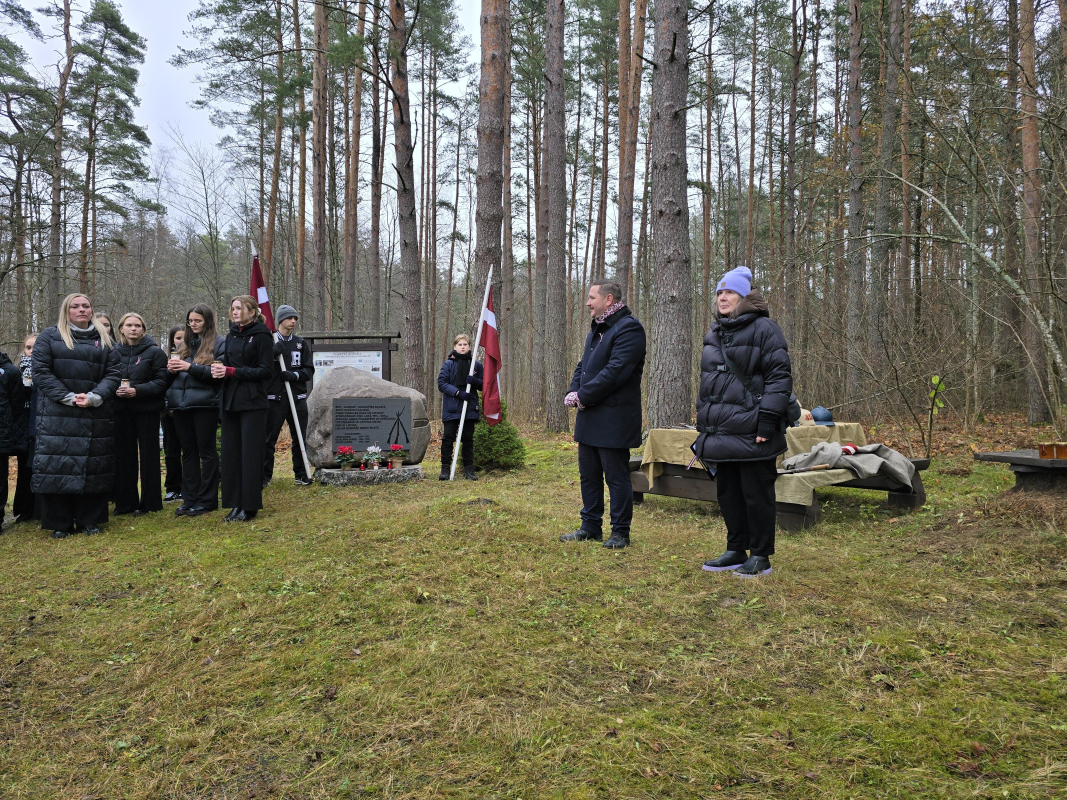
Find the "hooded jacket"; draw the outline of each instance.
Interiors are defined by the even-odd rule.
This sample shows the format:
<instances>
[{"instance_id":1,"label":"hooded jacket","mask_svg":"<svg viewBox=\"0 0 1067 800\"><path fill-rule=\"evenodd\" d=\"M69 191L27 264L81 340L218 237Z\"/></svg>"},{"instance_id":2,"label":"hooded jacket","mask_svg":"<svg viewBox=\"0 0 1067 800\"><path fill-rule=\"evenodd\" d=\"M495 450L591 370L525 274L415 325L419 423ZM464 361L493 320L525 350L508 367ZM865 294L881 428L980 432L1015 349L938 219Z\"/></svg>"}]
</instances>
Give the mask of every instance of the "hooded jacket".
<instances>
[{"instance_id":1,"label":"hooded jacket","mask_svg":"<svg viewBox=\"0 0 1067 800\"><path fill-rule=\"evenodd\" d=\"M229 412L264 410L268 408L267 387L273 376L273 336L264 323L254 322L242 328L233 322L225 341L223 363L235 371L226 378L223 386L222 409Z\"/></svg>"},{"instance_id":2,"label":"hooded jacket","mask_svg":"<svg viewBox=\"0 0 1067 800\"><path fill-rule=\"evenodd\" d=\"M288 401L284 386L285 382L289 384L295 401L306 400L308 392L307 385L314 377L314 364L311 344L293 333L288 339L281 335L273 344L272 359L273 377L267 388L268 400L276 402ZM287 368L283 371L278 359L279 355L283 356Z\"/></svg>"},{"instance_id":3,"label":"hooded jacket","mask_svg":"<svg viewBox=\"0 0 1067 800\"><path fill-rule=\"evenodd\" d=\"M138 393L133 397L121 397L116 395L114 408L116 414L127 413L157 413L163 409L166 392L173 379L166 367L167 357L150 336L146 335L136 345L120 344L116 349L119 355L120 369L120 379L129 379L131 386Z\"/></svg>"},{"instance_id":4,"label":"hooded jacket","mask_svg":"<svg viewBox=\"0 0 1067 800\"><path fill-rule=\"evenodd\" d=\"M467 406L466 419L478 421L479 415L478 391L482 389L483 364L475 361L475 371L473 376L469 376L472 353L460 355L454 349L443 363L438 379L438 388L443 393L442 408L442 421L460 420L462 412L463 400L455 396L458 391L464 391L469 380L473 399Z\"/></svg>"},{"instance_id":5,"label":"hooded jacket","mask_svg":"<svg viewBox=\"0 0 1067 800\"><path fill-rule=\"evenodd\" d=\"M642 412L641 397L641 383L646 352L646 336L644 328L627 307L623 306L600 323L592 321L582 358L574 371L569 391L577 392L581 406L577 412L574 434L575 441L589 446L611 448L633 448L641 445Z\"/></svg>"},{"instance_id":6,"label":"hooded jacket","mask_svg":"<svg viewBox=\"0 0 1067 800\"><path fill-rule=\"evenodd\" d=\"M173 411L186 411L219 407L223 381L212 377L209 365L196 363L194 359L199 349L201 340L197 338L190 341L190 355L184 359L190 366L189 370L176 373L166 394L166 407ZM214 360L222 360L225 343L223 337L216 337L214 349Z\"/></svg>"},{"instance_id":7,"label":"hooded jacket","mask_svg":"<svg viewBox=\"0 0 1067 800\"><path fill-rule=\"evenodd\" d=\"M785 435L779 421L785 418L792 387L791 365L785 338L779 326L770 318L767 304L756 290L740 300L733 317L718 317L705 337L701 361L701 378L697 410L697 429L699 434L693 446L695 454L710 462L763 460L774 458L786 450ZM722 355L724 347L736 366L748 377L755 393L749 393L741 379L729 370ZM767 438L766 442L756 443L757 434Z\"/></svg>"},{"instance_id":8,"label":"hooded jacket","mask_svg":"<svg viewBox=\"0 0 1067 800\"><path fill-rule=\"evenodd\" d=\"M57 494L99 494L111 491L114 473L112 403L119 381L119 356L115 349L102 347L99 334L93 327L86 331L72 330L73 349L67 347L57 327L51 326L40 333L33 348L32 375L38 398L36 421L36 441L31 488L34 493ZM64 401L70 393L94 393L103 400L97 407L68 406Z\"/></svg>"}]
</instances>

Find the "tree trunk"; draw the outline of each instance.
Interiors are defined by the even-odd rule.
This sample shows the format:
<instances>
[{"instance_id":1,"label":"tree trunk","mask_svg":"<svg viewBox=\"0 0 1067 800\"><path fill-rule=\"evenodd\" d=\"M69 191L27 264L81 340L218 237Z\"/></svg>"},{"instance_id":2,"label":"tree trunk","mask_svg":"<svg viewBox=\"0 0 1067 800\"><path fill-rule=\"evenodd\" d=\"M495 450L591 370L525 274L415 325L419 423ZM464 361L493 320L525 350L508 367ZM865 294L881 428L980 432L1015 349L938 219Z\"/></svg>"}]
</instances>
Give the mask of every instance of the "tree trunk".
<instances>
[{"instance_id":1,"label":"tree trunk","mask_svg":"<svg viewBox=\"0 0 1067 800\"><path fill-rule=\"evenodd\" d=\"M381 3L374 3L374 42L373 46L374 60L374 79L372 83L372 131L370 237L369 241L368 264L369 323L372 330L379 330L385 323L382 316L381 299L381 276L382 270L380 249L381 229L381 210L384 152L384 121L388 115L381 98L382 70L379 42Z\"/></svg>"},{"instance_id":2,"label":"tree trunk","mask_svg":"<svg viewBox=\"0 0 1067 800\"><path fill-rule=\"evenodd\" d=\"M854 404L859 400L864 380L863 359L861 347L866 243L863 202L862 118L863 114L861 72L862 37L861 0L849 0L849 52L848 95L849 157L848 165L849 187L848 212L848 288L846 320L847 340L846 396L848 403ZM853 404L852 414L857 410Z\"/></svg>"},{"instance_id":3,"label":"tree trunk","mask_svg":"<svg viewBox=\"0 0 1067 800\"><path fill-rule=\"evenodd\" d=\"M786 340L793 346L796 338L797 292L799 280L796 258L796 142L800 69L806 43L807 31L807 0L800 0L799 18L797 0L792 0L791 49L791 68L786 151L786 170L784 191L785 207L785 300L782 318Z\"/></svg>"},{"instance_id":4,"label":"tree trunk","mask_svg":"<svg viewBox=\"0 0 1067 800\"><path fill-rule=\"evenodd\" d=\"M480 20L481 40L481 70L479 88L479 100L476 221L477 235L473 286L482 293L491 268L498 285L500 279L503 176L504 114L508 58L505 7L507 0L482 0L482 11Z\"/></svg>"},{"instance_id":5,"label":"tree trunk","mask_svg":"<svg viewBox=\"0 0 1067 800\"><path fill-rule=\"evenodd\" d=\"M63 12L62 25L65 48L65 59L56 91L55 118L53 125L53 155L52 159L49 257L48 318L57 320L64 290L62 254L62 189L64 133L64 117L67 99L67 88L75 57L71 35L71 0L63 0Z\"/></svg>"},{"instance_id":6,"label":"tree trunk","mask_svg":"<svg viewBox=\"0 0 1067 800\"><path fill-rule=\"evenodd\" d=\"M751 271L754 265L755 235L754 225L755 215L755 199L754 195L755 181L756 116L756 93L758 26L758 18L759 4L758 0L754 0L752 10L753 17L752 26L751 69L749 99L750 111L748 176L747 197L746 238L746 264Z\"/></svg>"},{"instance_id":7,"label":"tree trunk","mask_svg":"<svg viewBox=\"0 0 1067 800\"><path fill-rule=\"evenodd\" d=\"M514 301L514 264L511 143L512 89L511 69L507 68L505 73L503 167L502 173L503 232L502 251L502 298L497 307L498 330L504 362L509 367L504 370L502 391L514 386L512 376L518 374L513 359L513 336L511 312ZM510 55L512 46L510 3L504 2L506 47L504 52Z\"/></svg>"},{"instance_id":8,"label":"tree trunk","mask_svg":"<svg viewBox=\"0 0 1067 800\"><path fill-rule=\"evenodd\" d=\"M564 70L564 26L565 18L563 0L547 0L546 28L544 141L544 166L545 208L548 218L545 324L554 337L564 339L545 347L545 421L548 431L559 432L567 429L569 420L567 411L562 402L569 382L566 363L567 261L566 230L566 135Z\"/></svg>"},{"instance_id":9,"label":"tree trunk","mask_svg":"<svg viewBox=\"0 0 1067 800\"><path fill-rule=\"evenodd\" d=\"M265 284L269 287L273 256L280 188L281 154L283 140L284 110L285 92L283 24L281 0L276 0L276 45L277 49L276 62L276 88L275 131L271 177L271 185L268 203L267 223L263 243L262 271Z\"/></svg>"},{"instance_id":10,"label":"tree trunk","mask_svg":"<svg viewBox=\"0 0 1067 800\"><path fill-rule=\"evenodd\" d=\"M1021 139L1023 182L1022 210L1024 242L1024 265L1027 291L1034 303L1042 303L1044 283L1042 272L1043 268L1040 238L1040 220L1042 203L1040 173L1040 142L1038 125L1036 63L1035 0L1021 0L1019 27L1021 79ZM1049 420L1049 412L1043 389L1047 384L1046 357L1043 340L1035 320L1031 319L1026 328L1025 340L1030 362L1029 397L1029 423L1035 424Z\"/></svg>"},{"instance_id":11,"label":"tree trunk","mask_svg":"<svg viewBox=\"0 0 1067 800\"><path fill-rule=\"evenodd\" d=\"M294 46L296 58L296 85L299 162L296 207L296 248L295 265L299 308L300 313L306 313L305 292L306 288L305 271L306 220L307 136L307 128L304 81L301 21L299 7L300 0L293 0ZM314 320L314 314L308 314L308 320Z\"/></svg>"},{"instance_id":12,"label":"tree trunk","mask_svg":"<svg viewBox=\"0 0 1067 800\"><path fill-rule=\"evenodd\" d=\"M872 279L868 345L871 365L884 365L887 358L884 339L888 323L887 314L887 297L889 276L891 209L890 203L895 182L891 176L895 171L897 105L901 48L902 0L889 0L889 35L885 69L885 82L879 155L880 161L877 188L872 249Z\"/></svg>"},{"instance_id":13,"label":"tree trunk","mask_svg":"<svg viewBox=\"0 0 1067 800\"><path fill-rule=\"evenodd\" d=\"M545 173L543 136L545 127L542 113L539 121L537 108L535 105L533 127L533 160L535 193L534 204L535 208L536 244L533 301L533 337L534 343L531 354L531 387L530 392L531 408L534 418L541 418L546 400L545 389L546 312L548 253L548 230L547 191L544 184Z\"/></svg>"},{"instance_id":14,"label":"tree trunk","mask_svg":"<svg viewBox=\"0 0 1067 800\"><path fill-rule=\"evenodd\" d=\"M315 0L314 11L314 33L315 47L313 61L312 118L312 204L313 246L312 281L313 311L312 318L314 326L320 330L324 329L327 317L326 312L328 300L326 288L327 274L327 228L328 222L326 214L328 83L327 69L328 11L326 0Z\"/></svg>"},{"instance_id":15,"label":"tree trunk","mask_svg":"<svg viewBox=\"0 0 1067 800\"><path fill-rule=\"evenodd\" d=\"M619 166L618 189L617 256L616 278L620 285L624 298L628 297L633 261L634 189L636 174L636 162L645 33L647 12L647 0L635 0L632 41L630 33L629 0L620 0L619 37Z\"/></svg>"},{"instance_id":16,"label":"tree trunk","mask_svg":"<svg viewBox=\"0 0 1067 800\"><path fill-rule=\"evenodd\" d=\"M392 76L394 145L396 170L401 282L403 288L404 354L406 385L425 394L424 374L423 319L419 262L414 171L414 158L408 89L407 54L408 31L403 0L390 0L390 51L392 63Z\"/></svg>"},{"instance_id":17,"label":"tree trunk","mask_svg":"<svg viewBox=\"0 0 1067 800\"><path fill-rule=\"evenodd\" d=\"M351 330L355 330L356 318L357 257L359 248L358 229L358 191L360 144L362 125L363 51L362 39L365 33L366 11L366 0L360 0L357 16L357 36L360 41L360 52L355 61L352 90L351 111L352 122L348 168L345 183L346 192L345 215L345 278L344 317L345 325Z\"/></svg>"},{"instance_id":18,"label":"tree trunk","mask_svg":"<svg viewBox=\"0 0 1067 800\"><path fill-rule=\"evenodd\" d=\"M648 419L650 427L666 427L691 421L692 346L689 229L686 160L686 113L688 86L688 31L687 4L681 0L660 0L656 5L651 132L653 240L653 307L648 388Z\"/></svg>"}]
</instances>

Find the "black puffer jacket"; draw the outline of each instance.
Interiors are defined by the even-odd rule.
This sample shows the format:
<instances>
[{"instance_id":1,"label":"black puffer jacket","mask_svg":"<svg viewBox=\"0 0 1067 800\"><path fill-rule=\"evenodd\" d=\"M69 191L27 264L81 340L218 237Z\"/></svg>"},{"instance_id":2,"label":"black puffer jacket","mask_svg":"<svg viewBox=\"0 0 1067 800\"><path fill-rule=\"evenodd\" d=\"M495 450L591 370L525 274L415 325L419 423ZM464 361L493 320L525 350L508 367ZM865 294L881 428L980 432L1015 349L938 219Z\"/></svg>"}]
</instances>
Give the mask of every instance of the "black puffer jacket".
<instances>
[{"instance_id":1,"label":"black puffer jacket","mask_svg":"<svg viewBox=\"0 0 1067 800\"><path fill-rule=\"evenodd\" d=\"M200 347L200 339L194 339L190 344L190 355L183 360L190 364L190 370L176 373L166 395L166 406L170 411L183 411L219 407L223 381L211 378L210 365L195 363L194 357ZM215 339L214 356L215 360L222 360L224 348L224 340L220 337Z\"/></svg>"},{"instance_id":2,"label":"black puffer jacket","mask_svg":"<svg viewBox=\"0 0 1067 800\"><path fill-rule=\"evenodd\" d=\"M34 493L61 494L99 494L111 491L114 473L112 403L119 381L119 357L115 350L102 348L99 333L93 328L87 331L72 330L74 348L67 348L56 326L41 331L33 348L32 374L38 397L36 424L36 442L31 488ZM95 393L104 401L97 407L68 406L62 402L70 393Z\"/></svg>"},{"instance_id":3,"label":"black puffer jacket","mask_svg":"<svg viewBox=\"0 0 1067 800\"><path fill-rule=\"evenodd\" d=\"M23 385L21 370L9 358L6 353L0 352L0 455L5 456L25 452L29 416L27 412L25 400L30 390Z\"/></svg>"},{"instance_id":4,"label":"black puffer jacket","mask_svg":"<svg viewBox=\"0 0 1067 800\"><path fill-rule=\"evenodd\" d=\"M268 409L267 388L273 377L273 336L264 323L254 322L242 329L234 322L226 339L223 360L225 366L234 368L234 375L225 378L222 401L222 409L231 412Z\"/></svg>"},{"instance_id":5,"label":"black puffer jacket","mask_svg":"<svg viewBox=\"0 0 1067 800\"><path fill-rule=\"evenodd\" d=\"M473 400L468 402L466 419L478 421L479 417L478 391L482 389L484 368L481 362L475 362L475 371L473 376L469 375L472 356L470 352L461 356L454 349L443 364L439 373L438 386L443 395L442 406L442 421L460 420L464 401L455 396L457 392L465 390L469 380Z\"/></svg>"},{"instance_id":6,"label":"black puffer jacket","mask_svg":"<svg viewBox=\"0 0 1067 800\"><path fill-rule=\"evenodd\" d=\"M137 390L136 396L129 398L115 396L115 413L157 413L162 410L166 392L172 380L171 376L166 367L167 357L150 336L146 335L135 345L120 345L116 348L120 359L120 379L130 379L131 387Z\"/></svg>"},{"instance_id":7,"label":"black puffer jacket","mask_svg":"<svg viewBox=\"0 0 1067 800\"><path fill-rule=\"evenodd\" d=\"M774 458L786 450L785 436L780 421L784 419L792 390L791 368L785 337L777 324L769 318L768 306L758 292L754 291L741 300L733 317L716 319L705 338L701 362L701 378L697 411L698 437L694 445L694 453L711 462L761 460ZM737 367L749 377L755 394L748 392L742 381L727 369L722 353L724 346ZM762 443L755 442L757 434L768 439Z\"/></svg>"}]
</instances>

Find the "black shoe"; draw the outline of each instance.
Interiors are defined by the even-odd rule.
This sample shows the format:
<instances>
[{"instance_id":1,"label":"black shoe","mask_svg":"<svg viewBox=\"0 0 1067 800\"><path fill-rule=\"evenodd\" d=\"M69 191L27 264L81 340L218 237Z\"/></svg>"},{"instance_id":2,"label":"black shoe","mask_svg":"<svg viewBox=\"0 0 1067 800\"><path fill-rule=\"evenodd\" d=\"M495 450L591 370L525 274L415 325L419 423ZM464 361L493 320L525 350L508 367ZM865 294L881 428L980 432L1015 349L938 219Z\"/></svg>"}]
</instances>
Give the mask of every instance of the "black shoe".
<instances>
[{"instance_id":1,"label":"black shoe","mask_svg":"<svg viewBox=\"0 0 1067 800\"><path fill-rule=\"evenodd\" d=\"M295 484L299 486L307 486L313 483L312 479L304 477L300 477L295 479Z\"/></svg>"},{"instance_id":2,"label":"black shoe","mask_svg":"<svg viewBox=\"0 0 1067 800\"><path fill-rule=\"evenodd\" d=\"M143 516L147 514L148 512L144 510L139 509L132 512L132 516L137 517Z\"/></svg>"},{"instance_id":3,"label":"black shoe","mask_svg":"<svg viewBox=\"0 0 1067 800\"><path fill-rule=\"evenodd\" d=\"M174 513L178 517L187 515L191 507L183 504L176 509Z\"/></svg>"},{"instance_id":4,"label":"black shoe","mask_svg":"<svg viewBox=\"0 0 1067 800\"><path fill-rule=\"evenodd\" d=\"M734 571L734 574L742 578L751 578L769 575L772 571L771 565L768 558L760 556L753 555Z\"/></svg>"},{"instance_id":5,"label":"black shoe","mask_svg":"<svg viewBox=\"0 0 1067 800\"><path fill-rule=\"evenodd\" d=\"M583 529L579 529L571 533L559 536L559 540L562 542L599 541L603 540L602 534L594 534Z\"/></svg>"},{"instance_id":6,"label":"black shoe","mask_svg":"<svg viewBox=\"0 0 1067 800\"><path fill-rule=\"evenodd\" d=\"M239 510L233 521L243 522L255 520L258 510Z\"/></svg>"},{"instance_id":7,"label":"black shoe","mask_svg":"<svg viewBox=\"0 0 1067 800\"><path fill-rule=\"evenodd\" d=\"M450 472L447 470L442 470L439 476L439 481L446 481L450 480Z\"/></svg>"},{"instance_id":8,"label":"black shoe","mask_svg":"<svg viewBox=\"0 0 1067 800\"><path fill-rule=\"evenodd\" d=\"M99 534L103 532L101 528L92 524L91 526L87 526L84 530L85 535L89 536Z\"/></svg>"},{"instance_id":9,"label":"black shoe","mask_svg":"<svg viewBox=\"0 0 1067 800\"><path fill-rule=\"evenodd\" d=\"M747 555L746 551L734 551L728 550L717 558L704 562L702 569L705 571L713 572L733 570L745 563L747 559Z\"/></svg>"},{"instance_id":10,"label":"black shoe","mask_svg":"<svg viewBox=\"0 0 1067 800\"><path fill-rule=\"evenodd\" d=\"M185 516L193 517L198 516L209 513L211 509L201 506L195 506L186 509Z\"/></svg>"},{"instance_id":11,"label":"black shoe","mask_svg":"<svg viewBox=\"0 0 1067 800\"><path fill-rule=\"evenodd\" d=\"M465 479L474 481L478 480L473 467L464 466L464 475Z\"/></svg>"},{"instance_id":12,"label":"black shoe","mask_svg":"<svg viewBox=\"0 0 1067 800\"><path fill-rule=\"evenodd\" d=\"M609 549L621 549L630 545L630 540L628 536L625 537L614 532L605 543L604 541L603 547Z\"/></svg>"},{"instance_id":13,"label":"black shoe","mask_svg":"<svg viewBox=\"0 0 1067 800\"><path fill-rule=\"evenodd\" d=\"M264 481L262 485L261 489L265 491L269 486L270 485L270 481Z\"/></svg>"},{"instance_id":14,"label":"black shoe","mask_svg":"<svg viewBox=\"0 0 1067 800\"><path fill-rule=\"evenodd\" d=\"M240 508L234 507L231 512L224 517L223 521L229 522L234 521L241 512Z\"/></svg>"},{"instance_id":15,"label":"black shoe","mask_svg":"<svg viewBox=\"0 0 1067 800\"><path fill-rule=\"evenodd\" d=\"M181 492L167 492L164 498L164 502L169 502L181 500Z\"/></svg>"},{"instance_id":16,"label":"black shoe","mask_svg":"<svg viewBox=\"0 0 1067 800\"><path fill-rule=\"evenodd\" d=\"M66 538L72 534L72 532L62 531L58 530L54 530L51 535L51 538L56 539L61 539Z\"/></svg>"}]
</instances>

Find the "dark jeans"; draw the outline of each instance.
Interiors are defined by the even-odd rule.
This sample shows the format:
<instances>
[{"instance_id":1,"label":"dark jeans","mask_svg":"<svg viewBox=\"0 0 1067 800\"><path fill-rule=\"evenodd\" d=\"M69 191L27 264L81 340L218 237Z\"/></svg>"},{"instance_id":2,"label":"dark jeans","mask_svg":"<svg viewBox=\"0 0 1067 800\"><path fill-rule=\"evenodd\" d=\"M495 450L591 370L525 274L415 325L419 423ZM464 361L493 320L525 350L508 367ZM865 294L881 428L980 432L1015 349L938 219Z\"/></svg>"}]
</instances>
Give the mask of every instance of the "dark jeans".
<instances>
[{"instance_id":1,"label":"dark jeans","mask_svg":"<svg viewBox=\"0 0 1067 800\"><path fill-rule=\"evenodd\" d=\"M602 536L602 523L604 511L604 481L608 484L610 498L612 534L628 538L633 514L633 494L629 471L630 450L626 448L611 448L595 447L578 443L578 458L583 504L581 515L583 531Z\"/></svg>"},{"instance_id":2,"label":"dark jeans","mask_svg":"<svg viewBox=\"0 0 1067 800\"><path fill-rule=\"evenodd\" d=\"M224 507L242 509L248 511L257 511L262 508L262 476L268 409L238 412L221 411L222 492L222 503Z\"/></svg>"},{"instance_id":3,"label":"dark jeans","mask_svg":"<svg viewBox=\"0 0 1067 800\"><path fill-rule=\"evenodd\" d=\"M218 509L219 471L219 459L216 442L216 434L219 423L219 411L215 408L176 411L173 417L182 448L182 504L187 507L200 506L211 510Z\"/></svg>"},{"instance_id":4,"label":"dark jeans","mask_svg":"<svg viewBox=\"0 0 1067 800\"><path fill-rule=\"evenodd\" d=\"M454 447L459 429L459 419L443 421L442 448L442 472L450 472L454 451ZM473 441L476 419L467 419L464 424L461 441L463 466L473 468L474 464L474 448Z\"/></svg>"},{"instance_id":5,"label":"dark jeans","mask_svg":"<svg viewBox=\"0 0 1067 800\"><path fill-rule=\"evenodd\" d=\"M108 521L108 492L94 494L43 494L37 495L41 502L41 529L64 531L69 533L74 531L76 527L81 529L104 524Z\"/></svg>"},{"instance_id":6,"label":"dark jeans","mask_svg":"<svg viewBox=\"0 0 1067 800\"><path fill-rule=\"evenodd\" d=\"M182 491L182 447L173 418L170 413L165 413L160 416L160 422L163 432L163 446L166 472L164 488L167 493Z\"/></svg>"},{"instance_id":7,"label":"dark jeans","mask_svg":"<svg viewBox=\"0 0 1067 800\"><path fill-rule=\"evenodd\" d=\"M272 478L275 464L276 446L283 424L288 424L292 441L291 453L294 473L297 479L308 479L306 471L287 395L280 401L270 401L267 420L267 435L265 445L265 454L263 462L263 484L268 483ZM306 437L308 418L308 411L306 399L295 400L299 428Z\"/></svg>"},{"instance_id":8,"label":"dark jeans","mask_svg":"<svg viewBox=\"0 0 1067 800\"><path fill-rule=\"evenodd\" d=\"M774 553L776 515L775 486L777 475L775 458L748 462L718 462L716 477L717 498L727 529L727 549L735 551L747 550L752 555L768 557Z\"/></svg>"},{"instance_id":9,"label":"dark jeans","mask_svg":"<svg viewBox=\"0 0 1067 800\"><path fill-rule=\"evenodd\" d=\"M115 473L114 498L116 515L130 513L136 510L151 512L163 510L159 452L159 415L155 412L116 414L114 421ZM138 474L140 478L140 498L138 494Z\"/></svg>"}]
</instances>

